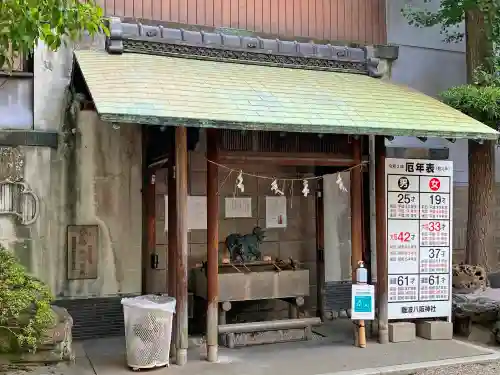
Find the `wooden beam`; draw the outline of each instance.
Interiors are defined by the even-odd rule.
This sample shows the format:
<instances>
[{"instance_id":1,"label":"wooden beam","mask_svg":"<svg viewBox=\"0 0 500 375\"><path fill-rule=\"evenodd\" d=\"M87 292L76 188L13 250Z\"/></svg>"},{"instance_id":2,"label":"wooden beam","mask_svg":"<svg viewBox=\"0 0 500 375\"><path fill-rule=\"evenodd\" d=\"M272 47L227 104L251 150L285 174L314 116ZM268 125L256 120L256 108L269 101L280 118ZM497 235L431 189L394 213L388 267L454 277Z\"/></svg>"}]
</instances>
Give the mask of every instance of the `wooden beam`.
<instances>
[{"instance_id":1,"label":"wooden beam","mask_svg":"<svg viewBox=\"0 0 500 375\"><path fill-rule=\"evenodd\" d=\"M207 308L207 360L210 362L217 362L218 358L218 315L219 293L218 264L219 263L218 254L219 239L218 236L219 208L218 185L218 167L210 161L218 162L217 137L217 129L207 129L206 133L207 151L207 251L207 297L208 301Z\"/></svg>"},{"instance_id":2,"label":"wooden beam","mask_svg":"<svg viewBox=\"0 0 500 375\"><path fill-rule=\"evenodd\" d=\"M363 200L362 177L362 167L360 166L351 170L350 177L351 224L351 257L352 279L354 285L356 282L356 270L359 266L359 263L363 261L363 209L362 204ZM357 164L361 164L362 160L362 154L361 139L352 139L353 153L353 158ZM364 347L366 346L366 342L364 325L364 321L359 321L359 330L357 330L357 345Z\"/></svg>"},{"instance_id":3,"label":"wooden beam","mask_svg":"<svg viewBox=\"0 0 500 375\"><path fill-rule=\"evenodd\" d=\"M177 243L177 207L176 190L175 167L175 152L174 141L172 141L170 146L171 154L168 160L167 195L168 205L168 212L166 213L168 220L168 229L167 266L168 278L167 282L169 295L175 298L177 294L176 287L176 279ZM175 358L176 354L176 336L177 334L176 313L173 318L173 324L172 331L170 356Z\"/></svg>"},{"instance_id":4,"label":"wooden beam","mask_svg":"<svg viewBox=\"0 0 500 375\"><path fill-rule=\"evenodd\" d=\"M388 272L387 267L387 245L386 210L386 195L385 158L386 150L384 137L380 136L375 136L376 173L375 191L376 201L376 246L377 278L377 296L378 316L379 342L383 344L388 343L388 283L387 276Z\"/></svg>"},{"instance_id":5,"label":"wooden beam","mask_svg":"<svg viewBox=\"0 0 500 375\"><path fill-rule=\"evenodd\" d=\"M177 221L177 257L176 268L177 292L176 297L177 312L176 321L177 325L176 338L176 364L182 366L186 364L187 360L188 338L188 232L187 219L188 211L187 207L188 191L188 163L187 140L187 129L183 126L177 126L175 132L175 143L176 181Z\"/></svg>"},{"instance_id":6,"label":"wooden beam","mask_svg":"<svg viewBox=\"0 0 500 375\"><path fill-rule=\"evenodd\" d=\"M219 151L219 159L221 162L225 162L233 164L245 164L250 162L259 163L269 162L275 165L292 166L335 166L340 167L351 166L356 164L351 155L312 153L302 153L291 157L290 155L279 152L243 152L233 151L229 152L225 151Z\"/></svg>"}]
</instances>

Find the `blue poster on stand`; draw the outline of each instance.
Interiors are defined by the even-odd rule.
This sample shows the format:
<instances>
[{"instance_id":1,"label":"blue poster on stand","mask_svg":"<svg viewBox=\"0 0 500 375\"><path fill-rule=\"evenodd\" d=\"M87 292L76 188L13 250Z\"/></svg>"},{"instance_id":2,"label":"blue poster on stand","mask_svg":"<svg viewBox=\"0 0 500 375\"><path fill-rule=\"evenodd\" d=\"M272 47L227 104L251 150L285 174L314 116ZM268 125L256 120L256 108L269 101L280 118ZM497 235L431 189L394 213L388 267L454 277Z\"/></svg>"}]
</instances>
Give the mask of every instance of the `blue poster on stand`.
<instances>
[{"instance_id":1,"label":"blue poster on stand","mask_svg":"<svg viewBox=\"0 0 500 375\"><path fill-rule=\"evenodd\" d=\"M375 316L375 305L374 286L366 284L353 284L352 287L352 309L351 320L374 320Z\"/></svg>"}]
</instances>

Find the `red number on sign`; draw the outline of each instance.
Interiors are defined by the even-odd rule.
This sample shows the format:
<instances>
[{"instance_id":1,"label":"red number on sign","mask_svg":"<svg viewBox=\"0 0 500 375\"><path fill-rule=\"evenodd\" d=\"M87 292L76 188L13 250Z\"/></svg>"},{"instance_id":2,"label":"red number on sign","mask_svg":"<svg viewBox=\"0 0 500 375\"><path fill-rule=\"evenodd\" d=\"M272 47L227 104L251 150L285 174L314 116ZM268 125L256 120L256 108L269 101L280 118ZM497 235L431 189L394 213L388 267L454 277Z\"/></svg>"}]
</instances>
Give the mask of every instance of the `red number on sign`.
<instances>
[{"instance_id":1,"label":"red number on sign","mask_svg":"<svg viewBox=\"0 0 500 375\"><path fill-rule=\"evenodd\" d=\"M401 242L409 242L410 238L410 233L408 232L399 232L397 239Z\"/></svg>"},{"instance_id":2,"label":"red number on sign","mask_svg":"<svg viewBox=\"0 0 500 375\"><path fill-rule=\"evenodd\" d=\"M430 232L434 232L434 231L438 232L441 231L441 226L440 222L429 222L429 223L428 227Z\"/></svg>"}]
</instances>

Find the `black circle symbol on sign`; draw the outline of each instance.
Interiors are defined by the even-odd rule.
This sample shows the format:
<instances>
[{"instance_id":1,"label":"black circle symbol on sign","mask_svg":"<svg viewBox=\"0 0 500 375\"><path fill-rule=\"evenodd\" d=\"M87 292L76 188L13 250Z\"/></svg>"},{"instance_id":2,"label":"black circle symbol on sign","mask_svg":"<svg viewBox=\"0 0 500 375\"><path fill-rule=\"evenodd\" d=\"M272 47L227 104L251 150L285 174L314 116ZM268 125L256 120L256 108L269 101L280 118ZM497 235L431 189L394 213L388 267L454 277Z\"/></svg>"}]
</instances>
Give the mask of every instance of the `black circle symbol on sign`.
<instances>
[{"instance_id":1,"label":"black circle symbol on sign","mask_svg":"<svg viewBox=\"0 0 500 375\"><path fill-rule=\"evenodd\" d=\"M407 190L409 188L410 184L409 179L406 177L400 177L398 180L398 187L402 190Z\"/></svg>"}]
</instances>

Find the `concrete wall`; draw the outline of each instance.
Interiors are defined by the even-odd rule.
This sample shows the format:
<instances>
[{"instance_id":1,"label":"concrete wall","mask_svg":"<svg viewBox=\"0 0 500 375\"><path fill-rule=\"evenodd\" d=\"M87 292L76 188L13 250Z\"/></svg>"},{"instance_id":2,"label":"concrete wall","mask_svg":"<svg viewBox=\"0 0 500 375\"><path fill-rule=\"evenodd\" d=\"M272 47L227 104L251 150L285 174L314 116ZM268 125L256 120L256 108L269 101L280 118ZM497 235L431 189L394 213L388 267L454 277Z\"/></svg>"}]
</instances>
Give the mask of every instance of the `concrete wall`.
<instances>
[{"instance_id":1,"label":"concrete wall","mask_svg":"<svg viewBox=\"0 0 500 375\"><path fill-rule=\"evenodd\" d=\"M75 169L70 169L71 176L68 180L74 182L74 189L69 186L68 200L74 202L73 208L74 212L70 212L70 223L78 225L99 225L98 264L98 279L92 280L66 281L61 289L65 296L99 296L134 293L141 293L142 203L142 138L140 125L126 124L114 127L99 120L96 111L83 111L78 114L77 141L75 163Z\"/></svg>"},{"instance_id":2,"label":"concrete wall","mask_svg":"<svg viewBox=\"0 0 500 375\"><path fill-rule=\"evenodd\" d=\"M21 226L9 217L0 218L3 243L13 250L30 272L47 282L56 297L77 297L102 296L141 292L142 203L142 159L141 128L137 125L123 125L117 131L109 124L101 122L94 111L81 111L78 116L78 125L76 129L76 147L62 152L39 147L26 147L22 149L26 157L25 180L40 199L40 216L32 226ZM67 280L67 225L99 225L98 258L98 277L94 280Z\"/></svg>"},{"instance_id":3,"label":"concrete wall","mask_svg":"<svg viewBox=\"0 0 500 375\"><path fill-rule=\"evenodd\" d=\"M14 250L26 267L37 276L48 282L55 294L61 292L55 284L60 284L58 273L58 262L65 261L62 253L65 242L65 230L60 223L61 219L64 215L62 199L64 195L61 184L61 173L64 169L64 150L55 150L44 147L21 147L24 161L24 180L40 199L40 216L34 224L28 227L15 224L14 219L7 217L0 217L1 236L4 243ZM71 51L65 47L55 54L50 52L41 44L35 51L34 60L34 72L33 93L34 97L33 114L34 130L47 131L62 131L65 90L69 82L72 58Z\"/></svg>"},{"instance_id":4,"label":"concrete wall","mask_svg":"<svg viewBox=\"0 0 500 375\"><path fill-rule=\"evenodd\" d=\"M73 58L71 48L63 48L57 52L50 52L41 44L34 53L34 130L60 132L60 148L56 150L45 147L22 147L24 162L24 179L40 200L40 215L34 224L29 226L18 225L11 217L0 217L0 241L13 250L32 273L47 282L57 297L80 297L113 295L121 293L141 293L142 203L142 159L141 130L139 126L125 125L116 130L110 125L100 122L95 112L87 111L80 112L77 128L72 132L64 127L67 96L66 90L70 81ZM67 281L67 226L72 224L92 224L99 225L98 276L96 280ZM84 48L101 45L103 40L83 41L79 47Z\"/></svg>"},{"instance_id":5,"label":"concrete wall","mask_svg":"<svg viewBox=\"0 0 500 375\"><path fill-rule=\"evenodd\" d=\"M443 37L440 33L440 26L429 28L418 28L408 25L408 20L400 13L404 2L396 1L386 1L387 43L400 45L400 56L394 63L392 67L392 78L395 82L406 84L427 94L435 96L440 92L452 86L466 82L465 47L464 43L443 43ZM412 0L407 2L423 9L437 10L439 6L439 1ZM464 30L462 25L459 30Z\"/></svg>"}]
</instances>

